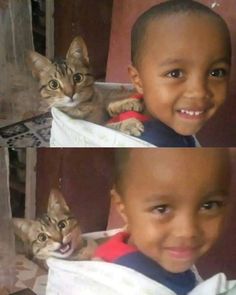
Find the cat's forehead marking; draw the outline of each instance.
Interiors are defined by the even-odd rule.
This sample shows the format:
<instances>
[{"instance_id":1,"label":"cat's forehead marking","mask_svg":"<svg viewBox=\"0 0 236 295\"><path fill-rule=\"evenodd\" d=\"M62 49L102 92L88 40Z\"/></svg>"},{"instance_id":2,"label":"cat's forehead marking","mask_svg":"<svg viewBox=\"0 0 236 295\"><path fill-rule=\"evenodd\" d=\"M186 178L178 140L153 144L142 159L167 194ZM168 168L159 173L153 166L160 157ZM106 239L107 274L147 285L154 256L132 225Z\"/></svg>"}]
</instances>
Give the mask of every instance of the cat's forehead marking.
<instances>
[{"instance_id":1,"label":"cat's forehead marking","mask_svg":"<svg viewBox=\"0 0 236 295\"><path fill-rule=\"evenodd\" d=\"M56 224L52 222L46 223L45 222L45 221L41 219L40 222L40 227L38 227L35 233L35 234L37 237L39 233L43 233L47 234L48 237L53 237L60 240L61 238L61 234L58 230L57 226L57 222Z\"/></svg>"},{"instance_id":2,"label":"cat's forehead marking","mask_svg":"<svg viewBox=\"0 0 236 295\"><path fill-rule=\"evenodd\" d=\"M44 214L41 219L41 224L48 225L50 225L51 221L51 219L48 214Z\"/></svg>"},{"instance_id":3,"label":"cat's forehead marking","mask_svg":"<svg viewBox=\"0 0 236 295\"><path fill-rule=\"evenodd\" d=\"M58 74L63 77L68 75L70 71L71 74L71 71L72 70L68 71L68 67L65 61L61 61L60 63L55 63L54 66L55 64L56 73L54 74Z\"/></svg>"}]
</instances>

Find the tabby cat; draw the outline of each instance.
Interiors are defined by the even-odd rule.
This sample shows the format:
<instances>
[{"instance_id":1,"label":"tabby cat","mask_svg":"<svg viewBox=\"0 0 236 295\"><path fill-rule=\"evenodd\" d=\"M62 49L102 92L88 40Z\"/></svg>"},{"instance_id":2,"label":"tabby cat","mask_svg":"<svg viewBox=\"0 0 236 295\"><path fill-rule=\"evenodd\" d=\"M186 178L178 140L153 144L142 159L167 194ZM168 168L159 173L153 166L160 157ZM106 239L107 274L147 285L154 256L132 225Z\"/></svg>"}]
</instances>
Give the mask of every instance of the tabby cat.
<instances>
[{"instance_id":1,"label":"tabby cat","mask_svg":"<svg viewBox=\"0 0 236 295\"><path fill-rule=\"evenodd\" d=\"M40 259L44 260L50 257L55 257L63 259L80 260L90 259L97 245L94 240L82 238L79 224L75 217L74 218L60 191L53 189L50 193L48 204L47 214L37 220L29 220L21 218L13 218L13 226L16 234L24 243L27 256L31 259Z\"/></svg>"},{"instance_id":2,"label":"tabby cat","mask_svg":"<svg viewBox=\"0 0 236 295\"><path fill-rule=\"evenodd\" d=\"M132 118L116 123L106 124L107 120L125 111L134 111L141 112L143 109L143 102L139 99L132 98L131 91L126 90L110 91L106 91L94 83L94 78L91 72L87 48L85 43L79 35L72 42L65 58L67 59L53 62L36 52L30 51L27 58L28 65L32 72L33 76L39 80L40 86L40 92L42 97L49 107L56 107L68 115L73 118L83 119L95 123L105 125L111 128L116 129L128 134L138 136L143 132L143 125L139 120Z\"/></svg>"}]
</instances>

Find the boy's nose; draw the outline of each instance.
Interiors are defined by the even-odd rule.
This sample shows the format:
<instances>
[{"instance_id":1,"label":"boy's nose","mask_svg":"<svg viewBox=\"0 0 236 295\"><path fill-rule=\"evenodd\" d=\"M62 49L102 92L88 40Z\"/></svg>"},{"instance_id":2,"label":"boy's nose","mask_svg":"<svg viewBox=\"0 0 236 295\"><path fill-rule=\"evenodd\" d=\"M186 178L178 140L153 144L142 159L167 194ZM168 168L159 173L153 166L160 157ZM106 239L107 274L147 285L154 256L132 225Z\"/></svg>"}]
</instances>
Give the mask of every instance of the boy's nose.
<instances>
[{"instance_id":1,"label":"boy's nose","mask_svg":"<svg viewBox=\"0 0 236 295\"><path fill-rule=\"evenodd\" d=\"M193 77L188 79L186 87L185 96L186 98L198 100L199 102L210 99L211 97L211 92L209 88L209 84L207 78L203 77Z\"/></svg>"},{"instance_id":2,"label":"boy's nose","mask_svg":"<svg viewBox=\"0 0 236 295\"><path fill-rule=\"evenodd\" d=\"M199 224L197 220L198 219L193 216L187 216L182 215L179 219L174 222L175 224L173 230L174 235L176 238L187 239L192 239L196 238L199 234L200 230L199 228Z\"/></svg>"}]
</instances>

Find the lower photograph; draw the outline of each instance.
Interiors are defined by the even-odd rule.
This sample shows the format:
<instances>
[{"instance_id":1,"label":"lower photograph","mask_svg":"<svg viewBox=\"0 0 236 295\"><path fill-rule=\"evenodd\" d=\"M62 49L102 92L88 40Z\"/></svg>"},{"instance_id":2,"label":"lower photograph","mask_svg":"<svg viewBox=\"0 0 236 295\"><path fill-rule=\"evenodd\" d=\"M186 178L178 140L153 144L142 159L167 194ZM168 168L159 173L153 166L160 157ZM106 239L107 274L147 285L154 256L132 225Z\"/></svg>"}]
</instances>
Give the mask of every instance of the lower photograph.
<instances>
[{"instance_id":1,"label":"lower photograph","mask_svg":"<svg viewBox=\"0 0 236 295\"><path fill-rule=\"evenodd\" d=\"M93 295L99 293L105 295L223 295L236 295L236 224L233 220L236 213L236 148L158 148L30 148L24 149L0 148L0 295L46 295Z\"/></svg>"}]
</instances>

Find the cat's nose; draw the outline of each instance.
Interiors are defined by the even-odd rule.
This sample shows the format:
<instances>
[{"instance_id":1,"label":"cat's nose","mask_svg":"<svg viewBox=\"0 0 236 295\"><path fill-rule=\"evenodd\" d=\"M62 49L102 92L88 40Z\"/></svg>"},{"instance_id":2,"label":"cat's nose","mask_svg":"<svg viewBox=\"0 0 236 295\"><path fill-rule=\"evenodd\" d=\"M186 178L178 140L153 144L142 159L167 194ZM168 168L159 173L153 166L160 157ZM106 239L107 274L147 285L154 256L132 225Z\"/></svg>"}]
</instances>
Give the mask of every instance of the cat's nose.
<instances>
[{"instance_id":1,"label":"cat's nose","mask_svg":"<svg viewBox=\"0 0 236 295\"><path fill-rule=\"evenodd\" d=\"M72 86L70 85L66 85L64 88L64 94L69 97L71 97L69 98L73 101L74 90Z\"/></svg>"}]
</instances>

